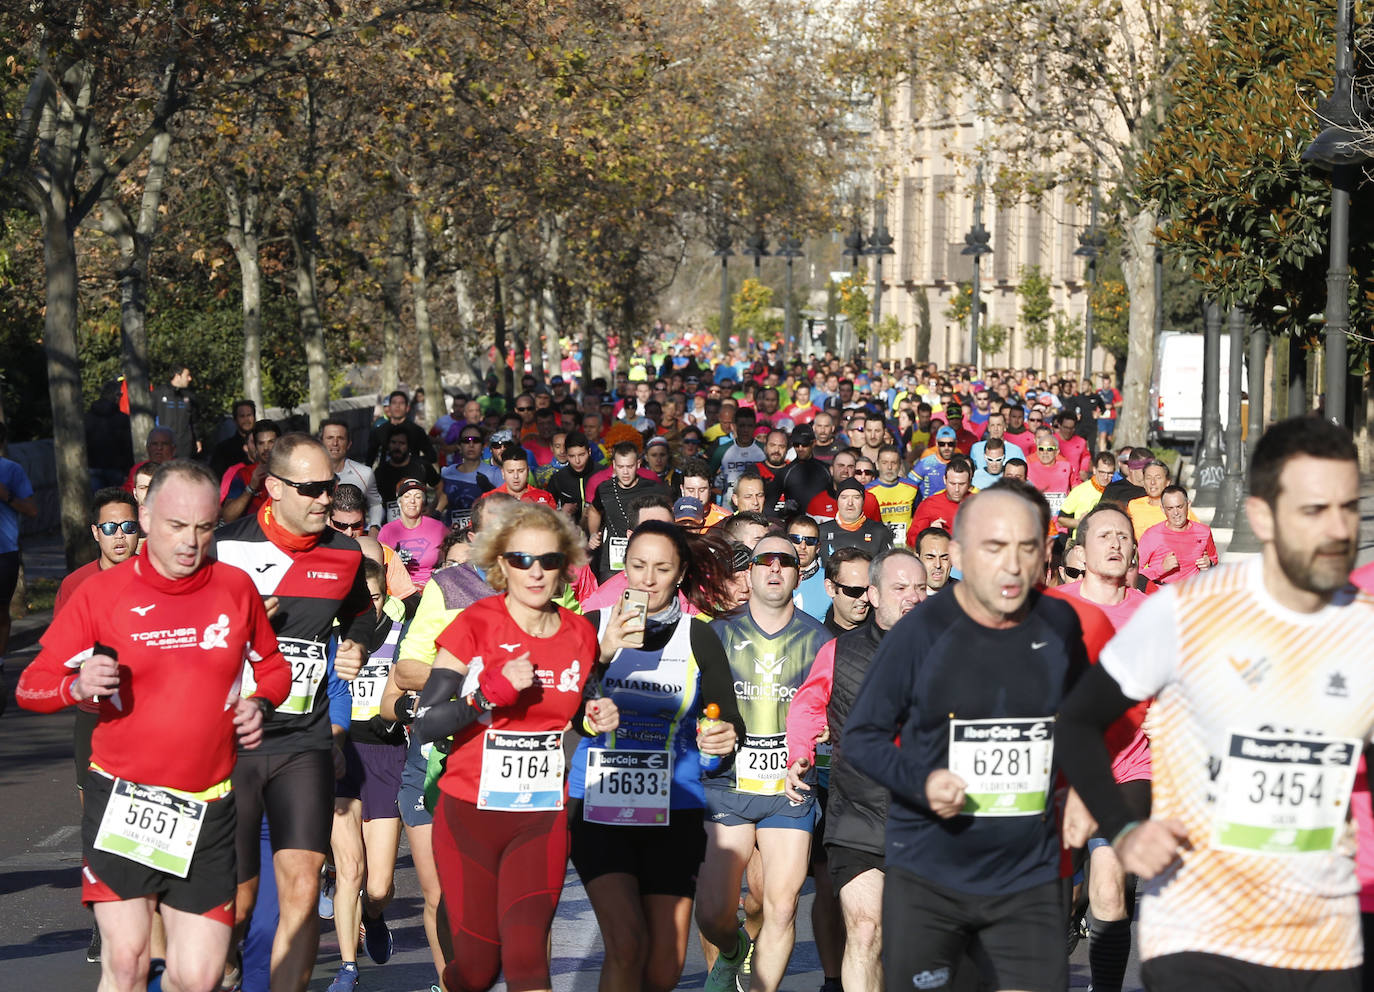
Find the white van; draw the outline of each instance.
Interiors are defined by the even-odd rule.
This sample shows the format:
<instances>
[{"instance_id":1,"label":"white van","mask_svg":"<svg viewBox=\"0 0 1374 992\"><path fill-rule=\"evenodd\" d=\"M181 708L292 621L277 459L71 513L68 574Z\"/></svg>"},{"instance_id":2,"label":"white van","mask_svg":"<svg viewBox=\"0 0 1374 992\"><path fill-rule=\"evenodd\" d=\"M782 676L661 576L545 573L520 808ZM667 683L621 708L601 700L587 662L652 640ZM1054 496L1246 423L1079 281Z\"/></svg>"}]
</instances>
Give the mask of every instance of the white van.
<instances>
[{"instance_id":1,"label":"white van","mask_svg":"<svg viewBox=\"0 0 1374 992\"><path fill-rule=\"evenodd\" d=\"M1154 368L1150 394L1150 443L1196 442L1201 432L1203 405L1204 334L1167 331L1160 334L1156 343ZM1229 337L1224 331L1220 343L1219 380L1219 399L1222 428L1227 424L1230 348ZM1247 370L1242 367L1243 389Z\"/></svg>"}]
</instances>

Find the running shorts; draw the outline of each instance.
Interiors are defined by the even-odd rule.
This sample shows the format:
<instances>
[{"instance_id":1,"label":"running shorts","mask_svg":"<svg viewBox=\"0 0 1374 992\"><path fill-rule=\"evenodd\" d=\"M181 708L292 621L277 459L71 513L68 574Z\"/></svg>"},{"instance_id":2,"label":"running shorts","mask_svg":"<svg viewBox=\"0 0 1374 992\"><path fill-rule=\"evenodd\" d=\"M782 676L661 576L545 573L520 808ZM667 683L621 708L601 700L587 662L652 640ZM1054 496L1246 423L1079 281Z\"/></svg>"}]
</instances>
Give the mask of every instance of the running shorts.
<instances>
[{"instance_id":1,"label":"running shorts","mask_svg":"<svg viewBox=\"0 0 1374 992\"><path fill-rule=\"evenodd\" d=\"M704 788L709 822L727 826L750 824L758 828L783 828L813 831L820 814L820 807L813 793L801 804L794 804L785 794L763 796L740 792L732 788L708 785Z\"/></svg>"},{"instance_id":2,"label":"running shorts","mask_svg":"<svg viewBox=\"0 0 1374 992\"><path fill-rule=\"evenodd\" d=\"M1068 982L1068 965L1063 936L1066 918L1065 885L1059 879L1016 892L974 896L937 885L894 867L888 869L883 895L883 932L901 937L883 945L885 984L892 989L940 989L951 983L975 940L981 947L985 981L991 988L1024 990L1028 992L1064 992Z\"/></svg>"},{"instance_id":3,"label":"running shorts","mask_svg":"<svg viewBox=\"0 0 1374 992\"><path fill-rule=\"evenodd\" d=\"M1210 992L1362 992L1361 972L1359 968L1335 971L1314 971L1266 967L1219 955L1199 952L1183 952L1164 955L1144 962L1140 971L1147 992L1163 992L1189 988L1206 989Z\"/></svg>"},{"instance_id":4,"label":"running shorts","mask_svg":"<svg viewBox=\"0 0 1374 992\"><path fill-rule=\"evenodd\" d=\"M362 800L362 821L378 819L395 819L398 815L398 797L406 754L405 746L349 741L343 746L346 768L345 776L336 782L335 795L340 798Z\"/></svg>"},{"instance_id":5,"label":"running shorts","mask_svg":"<svg viewBox=\"0 0 1374 992\"><path fill-rule=\"evenodd\" d=\"M432 825L433 818L425 803L425 785L428 759L417 742L413 741L407 748L397 800L400 816L405 826L414 828Z\"/></svg>"},{"instance_id":6,"label":"running shorts","mask_svg":"<svg viewBox=\"0 0 1374 992\"><path fill-rule=\"evenodd\" d=\"M184 879L93 847L113 788L113 778L91 771L85 784L82 823L83 854L82 899L84 905L154 896L159 904L231 926L234 922L236 879L236 806L234 793L206 803L206 812L187 875Z\"/></svg>"},{"instance_id":7,"label":"running shorts","mask_svg":"<svg viewBox=\"0 0 1374 992\"><path fill-rule=\"evenodd\" d=\"M865 872L871 870L885 871L885 859L884 855L841 845L827 844L826 848L829 872L836 892Z\"/></svg>"},{"instance_id":8,"label":"running shorts","mask_svg":"<svg viewBox=\"0 0 1374 992\"><path fill-rule=\"evenodd\" d=\"M624 872L638 880L640 895L663 895L694 898L698 871L705 854L704 810L698 809L673 809L666 826L622 826L585 822L582 817L582 800L571 800L568 812L572 862L584 885L604 875Z\"/></svg>"},{"instance_id":9,"label":"running shorts","mask_svg":"<svg viewBox=\"0 0 1374 992\"><path fill-rule=\"evenodd\" d=\"M21 560L20 552L16 551L0 552L0 603L4 604L7 609L17 587Z\"/></svg>"},{"instance_id":10,"label":"running shorts","mask_svg":"<svg viewBox=\"0 0 1374 992\"><path fill-rule=\"evenodd\" d=\"M273 851L304 850L324 855L328 853L332 824L335 781L332 754L325 750L312 750L291 754L240 753L232 777L238 812L237 845L239 882L246 882L260 875L260 820L266 813L271 833Z\"/></svg>"}]
</instances>

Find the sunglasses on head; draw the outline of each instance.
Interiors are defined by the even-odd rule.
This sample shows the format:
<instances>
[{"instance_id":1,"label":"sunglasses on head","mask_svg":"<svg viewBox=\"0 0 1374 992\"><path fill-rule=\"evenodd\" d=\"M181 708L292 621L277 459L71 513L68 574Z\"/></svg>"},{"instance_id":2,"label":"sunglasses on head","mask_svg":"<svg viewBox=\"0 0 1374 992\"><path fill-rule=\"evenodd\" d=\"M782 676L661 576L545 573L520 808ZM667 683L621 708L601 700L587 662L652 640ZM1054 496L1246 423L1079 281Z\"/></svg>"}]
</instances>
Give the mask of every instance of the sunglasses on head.
<instances>
[{"instance_id":1,"label":"sunglasses on head","mask_svg":"<svg viewBox=\"0 0 1374 992\"><path fill-rule=\"evenodd\" d=\"M1082 568L1067 566L1061 566L1062 570L1067 577L1073 580L1081 578L1084 574L1085 570Z\"/></svg>"},{"instance_id":2,"label":"sunglasses on head","mask_svg":"<svg viewBox=\"0 0 1374 992\"><path fill-rule=\"evenodd\" d=\"M139 531L139 525L137 521L131 520L126 520L122 521L109 521L98 524L98 527L101 533L106 536L113 536L120 531L127 535L133 535Z\"/></svg>"},{"instance_id":3,"label":"sunglasses on head","mask_svg":"<svg viewBox=\"0 0 1374 992\"><path fill-rule=\"evenodd\" d=\"M818 545L820 536L816 535L788 534L788 538L792 543L809 547Z\"/></svg>"},{"instance_id":4,"label":"sunglasses on head","mask_svg":"<svg viewBox=\"0 0 1374 992\"><path fill-rule=\"evenodd\" d=\"M537 560L543 570L553 570L561 568L565 564L566 556L563 552L550 552L537 555L523 552L510 551L501 553L501 558L517 569L529 570Z\"/></svg>"},{"instance_id":5,"label":"sunglasses on head","mask_svg":"<svg viewBox=\"0 0 1374 992\"><path fill-rule=\"evenodd\" d=\"M328 480L305 482L297 482L278 475L275 478L292 488L303 497L310 499L318 499L322 494L332 497L337 485L337 479L332 478Z\"/></svg>"},{"instance_id":6,"label":"sunglasses on head","mask_svg":"<svg viewBox=\"0 0 1374 992\"><path fill-rule=\"evenodd\" d=\"M858 599L864 597L867 592L867 587L860 585L848 585L835 583L836 588L852 599Z\"/></svg>"},{"instance_id":7,"label":"sunglasses on head","mask_svg":"<svg viewBox=\"0 0 1374 992\"><path fill-rule=\"evenodd\" d=\"M796 556L782 552L763 552L752 556L751 563L756 566L767 567L777 564L783 567L796 568L800 566Z\"/></svg>"}]
</instances>

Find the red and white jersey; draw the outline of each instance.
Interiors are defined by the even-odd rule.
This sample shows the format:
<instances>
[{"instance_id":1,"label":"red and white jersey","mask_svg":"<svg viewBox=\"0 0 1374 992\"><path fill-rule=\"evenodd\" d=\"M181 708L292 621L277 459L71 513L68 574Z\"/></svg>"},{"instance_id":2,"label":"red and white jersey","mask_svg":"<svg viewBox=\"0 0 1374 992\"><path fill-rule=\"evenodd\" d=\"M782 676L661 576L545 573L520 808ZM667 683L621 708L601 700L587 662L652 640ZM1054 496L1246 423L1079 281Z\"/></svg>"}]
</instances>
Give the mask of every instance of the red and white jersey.
<instances>
[{"instance_id":1,"label":"red and white jersey","mask_svg":"<svg viewBox=\"0 0 1374 992\"><path fill-rule=\"evenodd\" d=\"M212 561L187 578L173 581L160 575L145 558L136 558L91 577L78 588L44 636L39 656L24 670L15 694L19 706L40 712L53 712L75 702L70 691L83 663L103 648L113 649L120 667L120 688L99 702L100 721L93 732L91 761L109 774L138 783L198 792L229 778L235 762L233 715L246 662L251 665L258 695L277 705L287 698L291 677L257 591L244 572Z\"/></svg>"}]
</instances>

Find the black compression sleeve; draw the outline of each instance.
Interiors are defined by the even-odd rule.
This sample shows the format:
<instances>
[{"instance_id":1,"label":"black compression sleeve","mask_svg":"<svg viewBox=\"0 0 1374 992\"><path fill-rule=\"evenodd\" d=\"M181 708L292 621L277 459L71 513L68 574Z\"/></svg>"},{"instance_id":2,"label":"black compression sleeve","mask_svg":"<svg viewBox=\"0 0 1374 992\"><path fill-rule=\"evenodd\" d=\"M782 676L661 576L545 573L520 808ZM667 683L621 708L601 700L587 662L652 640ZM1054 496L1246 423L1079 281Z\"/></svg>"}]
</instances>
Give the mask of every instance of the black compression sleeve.
<instances>
[{"instance_id":1,"label":"black compression sleeve","mask_svg":"<svg viewBox=\"0 0 1374 992\"><path fill-rule=\"evenodd\" d=\"M1115 680L1098 665L1093 665L1080 680L1062 704L1056 727L1056 751L1059 762L1070 782L1099 823L1099 834L1110 839L1135 818L1112 775L1111 762L1103 736L1108 727L1136 702L1123 694Z\"/></svg>"},{"instance_id":2,"label":"black compression sleeve","mask_svg":"<svg viewBox=\"0 0 1374 992\"><path fill-rule=\"evenodd\" d=\"M708 624L690 620L693 626L689 629L693 654L699 668L703 706L715 702L720 708L720 718L734 725L739 743L743 744L746 730L735 693L733 676L721 641Z\"/></svg>"},{"instance_id":3,"label":"black compression sleeve","mask_svg":"<svg viewBox=\"0 0 1374 992\"><path fill-rule=\"evenodd\" d=\"M415 729L423 743L435 742L454 735L480 718L484 711L474 706L465 698L455 698L461 689L463 676L454 669L436 667L429 677L421 694L419 706L416 712Z\"/></svg>"}]
</instances>

